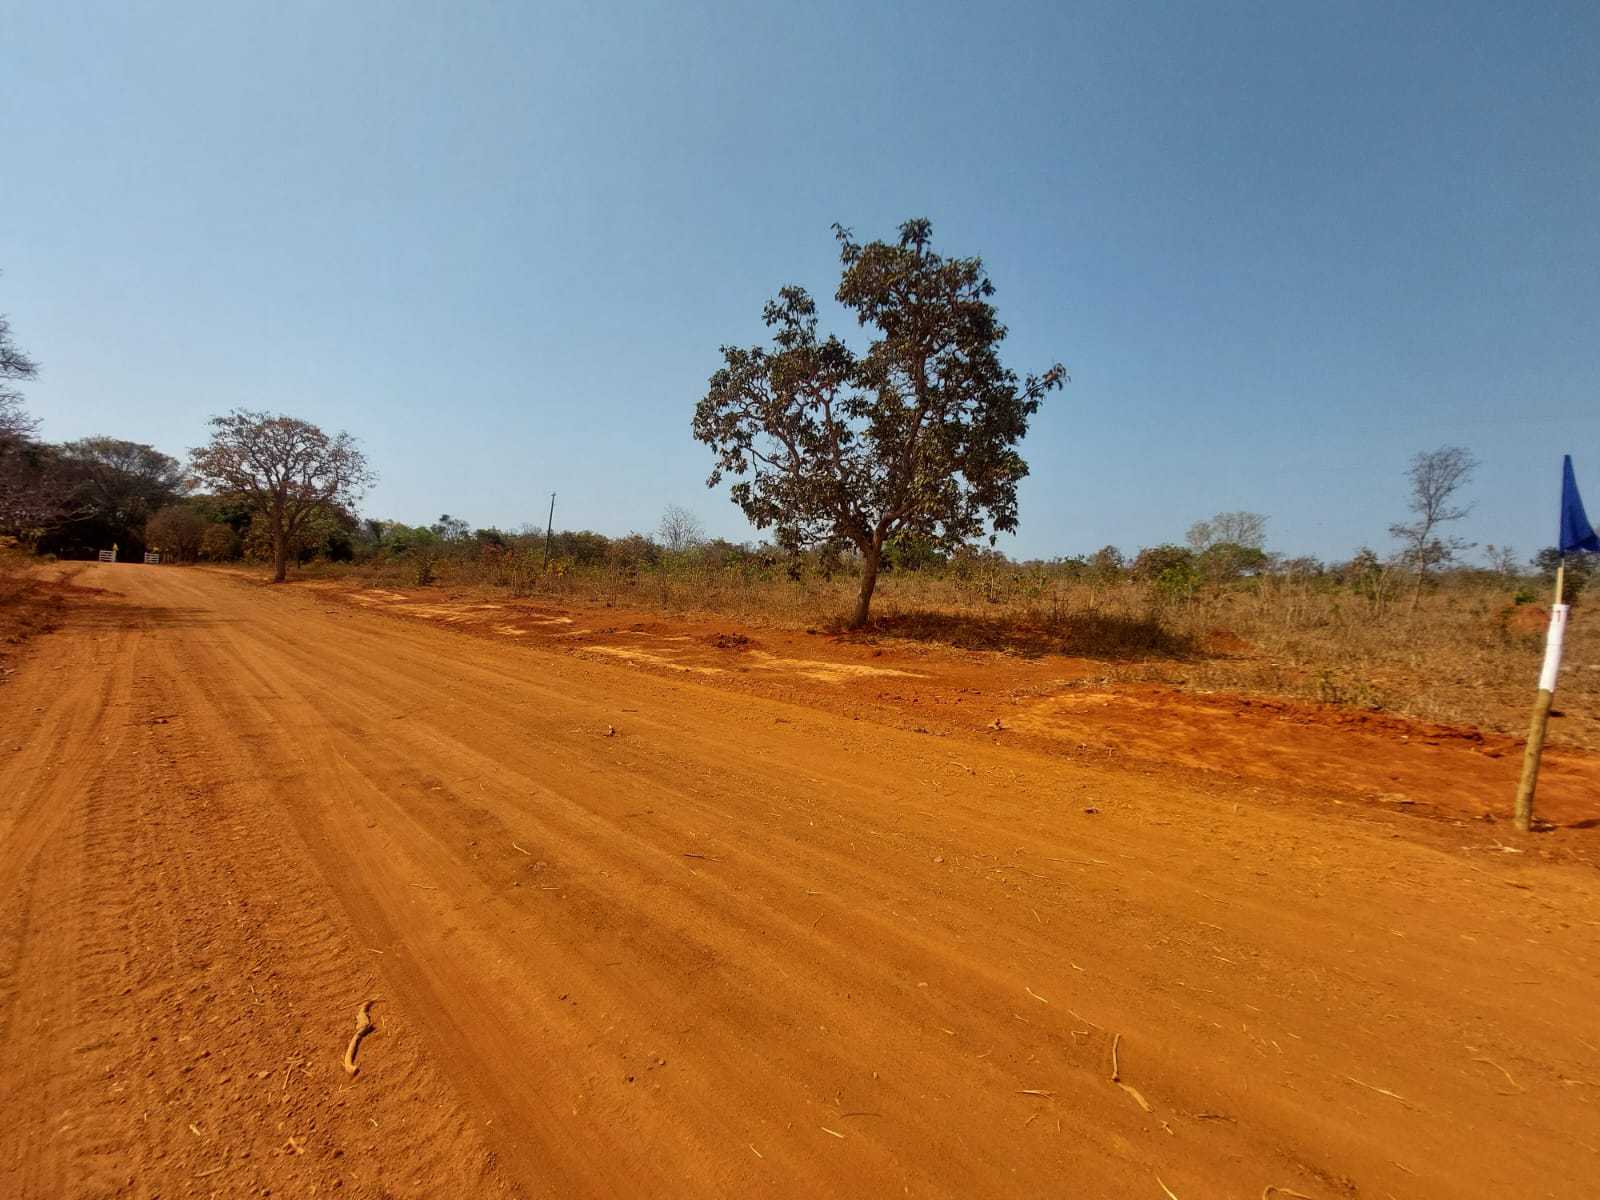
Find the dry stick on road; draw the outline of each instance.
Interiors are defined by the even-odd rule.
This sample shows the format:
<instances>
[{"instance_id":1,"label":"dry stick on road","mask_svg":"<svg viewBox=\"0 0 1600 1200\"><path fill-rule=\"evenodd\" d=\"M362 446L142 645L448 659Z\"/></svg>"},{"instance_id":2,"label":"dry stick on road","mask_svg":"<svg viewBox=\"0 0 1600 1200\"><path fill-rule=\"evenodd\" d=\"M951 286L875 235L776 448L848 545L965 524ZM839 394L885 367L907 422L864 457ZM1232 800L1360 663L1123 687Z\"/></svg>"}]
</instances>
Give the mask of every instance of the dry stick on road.
<instances>
[{"instance_id":1,"label":"dry stick on road","mask_svg":"<svg viewBox=\"0 0 1600 1200\"><path fill-rule=\"evenodd\" d=\"M1525 1093L1527 1089L1518 1084L1508 1071L1498 1063L1486 1057L1476 1056L1469 1061L1483 1063L1493 1067L1503 1075L1514 1091L1497 1093L1503 1095L1512 1095Z\"/></svg>"},{"instance_id":2,"label":"dry stick on road","mask_svg":"<svg viewBox=\"0 0 1600 1200\"><path fill-rule=\"evenodd\" d=\"M1407 1108L1416 1109L1416 1105L1397 1093L1365 1082L1348 1075L1343 1075L1339 1077L1351 1083L1396 1100Z\"/></svg>"},{"instance_id":3,"label":"dry stick on road","mask_svg":"<svg viewBox=\"0 0 1600 1200\"><path fill-rule=\"evenodd\" d=\"M365 1036L376 1028L370 1019L370 1010L374 1001L368 1000L362 1004L356 1017L356 1029L349 1043L343 1059L343 1067L352 1078L358 1073L359 1069L355 1062L355 1056L359 1045Z\"/></svg>"},{"instance_id":4,"label":"dry stick on road","mask_svg":"<svg viewBox=\"0 0 1600 1200\"><path fill-rule=\"evenodd\" d=\"M1117 1033L1114 1037L1111 1053L1112 1066L1111 1073L1111 1081L1116 1084L1132 1097L1144 1112L1149 1113L1153 1111L1152 1107L1139 1090L1132 1085L1120 1079L1120 1071L1118 1059L1118 1049L1120 1042L1121 1034Z\"/></svg>"}]
</instances>

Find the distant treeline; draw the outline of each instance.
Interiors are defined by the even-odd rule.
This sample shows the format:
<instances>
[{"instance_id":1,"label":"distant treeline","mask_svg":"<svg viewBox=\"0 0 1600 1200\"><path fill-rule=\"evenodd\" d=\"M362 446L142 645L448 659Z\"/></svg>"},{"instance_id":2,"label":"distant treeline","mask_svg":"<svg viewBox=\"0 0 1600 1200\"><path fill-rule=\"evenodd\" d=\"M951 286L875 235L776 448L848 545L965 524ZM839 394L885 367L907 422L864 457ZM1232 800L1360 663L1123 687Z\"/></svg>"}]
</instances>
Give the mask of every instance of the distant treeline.
<instances>
[{"instance_id":1,"label":"distant treeline","mask_svg":"<svg viewBox=\"0 0 1600 1200\"><path fill-rule=\"evenodd\" d=\"M44 554L87 559L115 545L126 560L153 550L176 562L268 561L272 547L249 502L238 496L195 492L180 461L147 445L102 437L51 445L13 434L5 456L5 480L25 501L0 514L0 532ZM629 573L666 569L692 561L699 570L735 569L753 578L851 577L860 570L856 553L830 544L803 551L701 536L699 522L682 509L670 508L657 533L615 536L584 530L478 528L447 514L425 526L359 516L343 508L329 507L294 535L293 561L399 565L416 583L429 583L451 564L537 573L604 569ZM891 537L884 547L883 571L969 578L1018 572L1072 581L1140 581L1169 599L1181 599L1203 588L1263 577L1289 577L1380 594L1395 591L1416 572L1403 552L1384 557L1367 547L1337 563L1273 553L1260 546L1265 519L1249 513L1228 513L1191 526L1184 544L1162 544L1127 553L1109 544L1089 555L1018 561L984 545L949 548L910 534ZM1485 566L1465 566L1461 560L1434 568L1441 576L1494 574L1508 578L1553 574L1555 551L1545 550L1525 565L1503 548L1488 547ZM1583 587L1586 558L1568 563L1569 590Z\"/></svg>"},{"instance_id":2,"label":"distant treeline","mask_svg":"<svg viewBox=\"0 0 1600 1200\"><path fill-rule=\"evenodd\" d=\"M296 551L300 559L402 567L412 582L426 585L453 568L467 568L474 577L520 568L530 573L606 571L633 574L683 569L738 572L753 580L853 577L860 573L859 557L848 548L829 546L794 552L769 543L753 543L683 534L680 509L677 521L666 519L662 533L613 536L587 530L565 530L477 528L447 514L428 526L411 526L395 521L342 519ZM1196 539L1191 528L1191 545L1161 544L1128 554L1111 545L1087 555L1017 561L988 546L962 546L950 551L929 540L903 535L886 542L882 569L889 574L918 574L968 580L1000 575L1024 575L1073 582L1138 582L1166 599L1179 600L1209 586L1239 585L1254 579L1287 578L1362 591L1380 599L1390 598L1415 576L1403 553L1384 557L1367 547L1343 561L1327 562L1308 556L1288 556L1237 543ZM1525 564L1500 554L1487 566L1454 565L1437 570L1437 579L1495 576L1508 580L1553 576L1556 557L1551 549ZM1568 562L1569 588L1576 564Z\"/></svg>"}]
</instances>

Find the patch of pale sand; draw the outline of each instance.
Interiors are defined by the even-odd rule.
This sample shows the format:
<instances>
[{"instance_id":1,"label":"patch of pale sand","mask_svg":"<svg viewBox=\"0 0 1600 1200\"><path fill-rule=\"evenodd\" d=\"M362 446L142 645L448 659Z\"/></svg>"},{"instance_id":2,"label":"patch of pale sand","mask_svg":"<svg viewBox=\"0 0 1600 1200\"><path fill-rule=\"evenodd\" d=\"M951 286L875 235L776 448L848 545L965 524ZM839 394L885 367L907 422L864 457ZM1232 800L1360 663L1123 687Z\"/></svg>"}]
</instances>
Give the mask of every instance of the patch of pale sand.
<instances>
[{"instance_id":1,"label":"patch of pale sand","mask_svg":"<svg viewBox=\"0 0 1600 1200\"><path fill-rule=\"evenodd\" d=\"M433 619L454 623L470 620L472 614L458 607L443 605L411 604L401 606L408 614L420 616L426 619Z\"/></svg>"},{"instance_id":2,"label":"patch of pale sand","mask_svg":"<svg viewBox=\"0 0 1600 1200\"><path fill-rule=\"evenodd\" d=\"M527 631L511 625L501 624L494 627L495 631L503 635L514 637L526 636Z\"/></svg>"},{"instance_id":3,"label":"patch of pale sand","mask_svg":"<svg viewBox=\"0 0 1600 1200\"><path fill-rule=\"evenodd\" d=\"M1119 697L1110 692L1085 692L1075 691L1039 700L1005 718L1006 725L1014 730L1050 736L1061 736L1073 729L1073 719L1089 712L1116 706L1120 708L1149 708L1153 706L1130 697Z\"/></svg>"},{"instance_id":4,"label":"patch of pale sand","mask_svg":"<svg viewBox=\"0 0 1600 1200\"><path fill-rule=\"evenodd\" d=\"M788 670L807 678L822 682L841 683L848 679L879 676L921 677L921 673L885 667L783 657L757 650L750 650L740 660L757 669L772 670Z\"/></svg>"},{"instance_id":5,"label":"patch of pale sand","mask_svg":"<svg viewBox=\"0 0 1600 1200\"><path fill-rule=\"evenodd\" d=\"M394 600L403 601L407 599L405 595L381 589L367 589L365 592L358 593L358 597L377 597L389 600Z\"/></svg>"},{"instance_id":6,"label":"patch of pale sand","mask_svg":"<svg viewBox=\"0 0 1600 1200\"><path fill-rule=\"evenodd\" d=\"M711 675L727 673L720 668L682 664L666 656L632 648L612 646L589 646L583 648L581 653L596 653L626 660L639 662L685 672Z\"/></svg>"},{"instance_id":7,"label":"patch of pale sand","mask_svg":"<svg viewBox=\"0 0 1600 1200\"><path fill-rule=\"evenodd\" d=\"M1112 692L1075 691L1049 697L1032 704L1008 720L1018 721L1029 719L1039 722L1047 722L1052 715L1105 708L1116 704L1119 708L1128 707L1151 708L1156 706L1148 699L1134 695L1119 696Z\"/></svg>"}]
</instances>

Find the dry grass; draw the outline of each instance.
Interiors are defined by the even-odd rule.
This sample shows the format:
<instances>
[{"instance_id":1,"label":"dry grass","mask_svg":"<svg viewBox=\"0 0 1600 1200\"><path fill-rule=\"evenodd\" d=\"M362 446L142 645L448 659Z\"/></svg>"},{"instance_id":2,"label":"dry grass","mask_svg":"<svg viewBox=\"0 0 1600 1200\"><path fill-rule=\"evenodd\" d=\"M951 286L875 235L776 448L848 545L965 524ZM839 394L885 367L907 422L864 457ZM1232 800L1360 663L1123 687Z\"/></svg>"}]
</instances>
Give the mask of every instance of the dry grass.
<instances>
[{"instance_id":1,"label":"dry grass","mask_svg":"<svg viewBox=\"0 0 1600 1200\"><path fill-rule=\"evenodd\" d=\"M1058 654L1102 662L1105 679L1159 681L1195 689L1237 691L1390 711L1415 718L1521 734L1524 730L1541 657L1545 609L1512 600L1529 582L1463 574L1423 593L1413 609L1410 596L1377 600L1324 579L1261 578L1173 597L1132 579L1095 583L1064 579L1045 571L1016 568L976 572L887 574L880 582L870 629L847 636L939 643L966 649L1029 655ZM543 572L526 559L490 563L442 558L430 568L436 583L566 603L720 615L753 627L818 628L841 634L857 581L842 574L829 580L809 571L790 579L781 565L746 563L717 567L687 557L649 568L587 567ZM1566 714L1551 731L1558 743L1600 750L1600 619L1580 607L1571 624L1558 710ZM394 588L416 585L416 566L404 561L320 570Z\"/></svg>"},{"instance_id":2,"label":"dry grass","mask_svg":"<svg viewBox=\"0 0 1600 1200\"><path fill-rule=\"evenodd\" d=\"M1145 665L1124 671L1125 676L1181 680L1185 686L1291 696L1328 703L1386 710L1417 718L1520 734L1525 731L1542 656L1547 607L1512 603L1517 587L1469 579L1453 581L1422 597L1414 611L1404 602L1378 606L1350 593L1268 580L1259 587L1200 598L1168 617L1213 651L1186 663ZM1558 707L1565 716L1551 732L1559 743L1600 750L1600 614L1580 610L1570 626Z\"/></svg>"}]
</instances>

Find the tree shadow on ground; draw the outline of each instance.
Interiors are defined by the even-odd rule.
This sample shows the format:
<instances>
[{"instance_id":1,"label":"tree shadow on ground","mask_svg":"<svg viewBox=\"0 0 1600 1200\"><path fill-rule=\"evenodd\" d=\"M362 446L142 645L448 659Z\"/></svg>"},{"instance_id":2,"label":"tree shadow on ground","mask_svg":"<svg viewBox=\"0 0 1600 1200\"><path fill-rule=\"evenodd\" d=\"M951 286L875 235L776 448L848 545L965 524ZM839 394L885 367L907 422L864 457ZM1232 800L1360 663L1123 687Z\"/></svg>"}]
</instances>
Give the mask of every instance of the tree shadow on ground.
<instances>
[{"instance_id":1,"label":"tree shadow on ground","mask_svg":"<svg viewBox=\"0 0 1600 1200\"><path fill-rule=\"evenodd\" d=\"M829 631L853 638L889 637L947 645L961 649L999 651L1034 657L1051 654L1111 660L1146 659L1191 659L1203 656L1202 647L1194 638L1168 629L1154 616L1134 617L1091 611L1049 616L1002 614L988 615L912 609L885 613L872 620L863 631L847 631L841 618Z\"/></svg>"}]
</instances>

